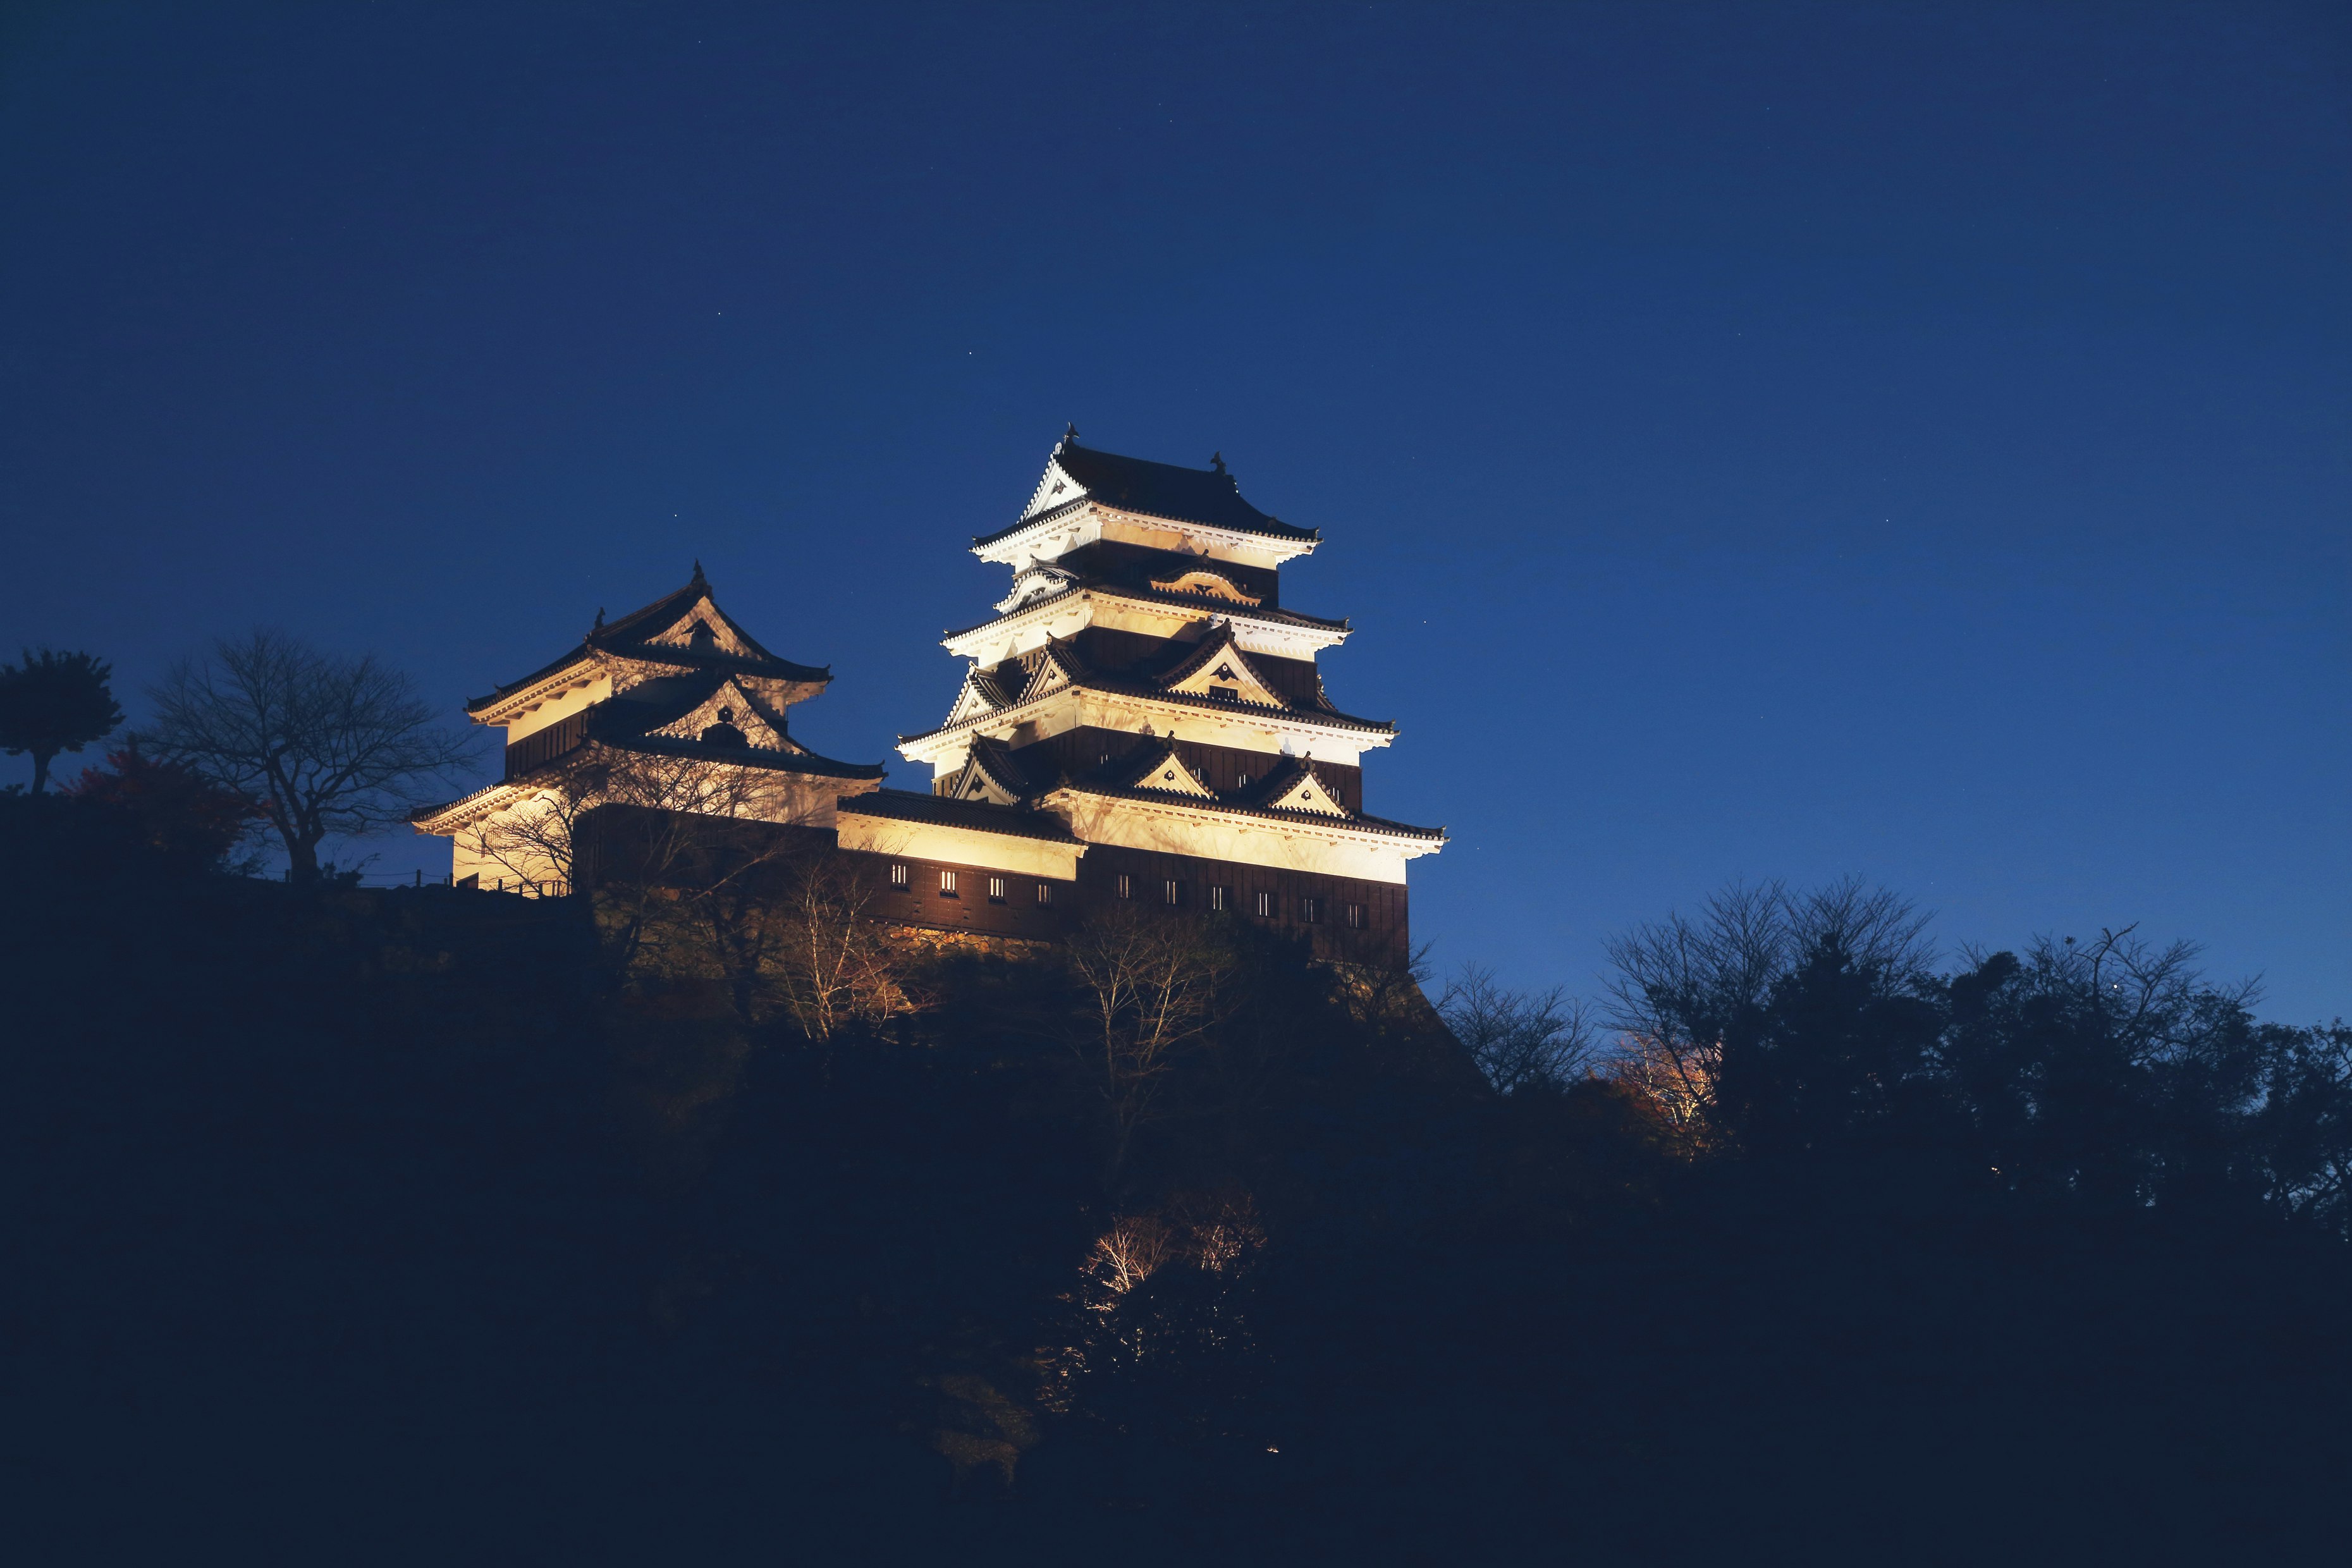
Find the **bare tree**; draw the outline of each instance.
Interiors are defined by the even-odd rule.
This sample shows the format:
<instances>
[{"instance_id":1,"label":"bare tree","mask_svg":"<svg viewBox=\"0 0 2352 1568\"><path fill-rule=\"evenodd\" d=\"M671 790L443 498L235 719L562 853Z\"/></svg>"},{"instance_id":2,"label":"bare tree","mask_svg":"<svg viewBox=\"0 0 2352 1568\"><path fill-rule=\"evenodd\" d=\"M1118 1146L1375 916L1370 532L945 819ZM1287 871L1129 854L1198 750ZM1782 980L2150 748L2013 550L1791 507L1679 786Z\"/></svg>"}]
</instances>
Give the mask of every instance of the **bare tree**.
<instances>
[{"instance_id":1,"label":"bare tree","mask_svg":"<svg viewBox=\"0 0 2352 1568\"><path fill-rule=\"evenodd\" d=\"M1488 1081L1500 1092L1509 1094L1536 1085L1565 1086L1593 1056L1598 1037L1598 1029L1586 1003L1567 997L1559 986L1539 993L1512 991L1498 985L1491 970L1473 963L1449 982L1437 1005L1439 1015Z\"/></svg>"},{"instance_id":2,"label":"bare tree","mask_svg":"<svg viewBox=\"0 0 2352 1568\"><path fill-rule=\"evenodd\" d=\"M468 739L441 728L408 678L368 655L353 659L326 654L280 631L258 630L240 641L222 640L206 658L181 661L150 694L157 711L153 729L142 736L154 754L255 798L285 845L293 879L308 882L319 877L319 846L331 835L360 837L403 820L431 785L443 786L471 764Z\"/></svg>"},{"instance_id":3,"label":"bare tree","mask_svg":"<svg viewBox=\"0 0 2352 1568\"><path fill-rule=\"evenodd\" d=\"M875 909L882 891L869 869L820 850L800 858L786 889L764 912L773 949L770 965L781 1000L806 1037L827 1040L845 1026L906 1011L911 1005L899 980L898 954L885 935L886 925Z\"/></svg>"},{"instance_id":4,"label":"bare tree","mask_svg":"<svg viewBox=\"0 0 2352 1568\"><path fill-rule=\"evenodd\" d=\"M1086 1000L1086 1023L1072 1041L1106 1109L1110 1143L1106 1176L1114 1176L1124 1164L1137 1130L1153 1116L1166 1078L1181 1051L1207 1037L1232 1005L1235 959L1230 946L1199 921L1154 916L1120 905L1085 921L1065 943L1064 957Z\"/></svg>"},{"instance_id":5,"label":"bare tree","mask_svg":"<svg viewBox=\"0 0 2352 1568\"><path fill-rule=\"evenodd\" d=\"M494 815L460 837L460 847L525 882L595 883L607 961L621 973L646 958L668 970L722 977L746 1022L779 1005L812 1039L828 1039L852 1020L880 1017L910 1005L899 981L898 957L875 910L880 894L870 875L790 829L814 825L822 804L797 775L701 754L592 742L537 785L532 798Z\"/></svg>"},{"instance_id":6,"label":"bare tree","mask_svg":"<svg viewBox=\"0 0 2352 1568\"><path fill-rule=\"evenodd\" d=\"M488 817L459 838L459 847L523 882L581 882L600 847L611 862L601 874L636 883L668 885L690 868L708 870L713 842L709 818L801 825L814 818L814 805L791 774L692 753L590 743L568 757L562 767L530 786L530 797ZM624 837L592 829L590 815L607 806L625 808L631 830Z\"/></svg>"}]
</instances>

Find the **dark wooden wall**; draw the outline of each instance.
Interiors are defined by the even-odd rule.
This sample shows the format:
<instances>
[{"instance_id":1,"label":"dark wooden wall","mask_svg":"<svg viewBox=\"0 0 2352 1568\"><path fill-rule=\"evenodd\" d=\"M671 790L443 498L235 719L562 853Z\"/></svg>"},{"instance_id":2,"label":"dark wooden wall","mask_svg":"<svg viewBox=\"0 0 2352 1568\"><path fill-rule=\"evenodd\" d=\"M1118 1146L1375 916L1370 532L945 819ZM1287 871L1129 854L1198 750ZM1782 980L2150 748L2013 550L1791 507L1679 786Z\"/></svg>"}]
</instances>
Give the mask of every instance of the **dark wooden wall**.
<instances>
[{"instance_id":1,"label":"dark wooden wall","mask_svg":"<svg viewBox=\"0 0 2352 1568\"><path fill-rule=\"evenodd\" d=\"M916 927L1046 941L1057 940L1087 913L1128 902L1156 918L1195 919L1214 915L1210 889L1229 889L1228 914L1237 921L1305 938L1315 956L1370 964L1401 961L1411 944L1407 889L1402 885L1097 845L1080 858L1075 880L1048 879L1054 900L1040 906L1035 896L1041 879L971 864L838 849L835 835L826 829L713 818L709 827L721 860L730 841L785 841L795 854L837 855L870 871L878 889L877 911L883 919ZM628 877L630 867L644 864L642 844L656 815L635 807L606 806L590 814L575 878L583 891L605 876ZM908 867L906 890L889 891L888 868L895 862ZM958 872L956 897L941 896L939 873L945 868ZM990 876L1003 876L1007 893L1002 904L987 897ZM1301 900L1320 900L1321 920L1308 920ZM1346 916L1350 903L1362 909L1363 924L1350 928ZM1165 902L1165 883L1179 884L1178 903ZM1270 896L1272 913L1256 914L1259 893ZM788 878L792 863L785 859L767 874ZM1119 895L1120 876L1129 878L1127 900Z\"/></svg>"},{"instance_id":2,"label":"dark wooden wall","mask_svg":"<svg viewBox=\"0 0 2352 1568\"><path fill-rule=\"evenodd\" d=\"M1206 570L1226 578L1244 593L1262 600L1267 606L1279 605L1278 571L1161 551L1123 542L1098 541L1072 551L1053 564L1086 578L1147 587L1150 580L1172 581L1190 570Z\"/></svg>"},{"instance_id":3,"label":"dark wooden wall","mask_svg":"<svg viewBox=\"0 0 2352 1568\"><path fill-rule=\"evenodd\" d=\"M857 859L871 862L878 884L887 887L889 864L905 864L909 870L907 890L884 894L878 910L887 919L926 928L1052 941L1089 912L1129 903L1152 916L1178 919L1213 916L1212 888L1228 889L1228 914L1237 921L1305 938L1316 956L1370 964L1401 961L1411 946L1406 888L1400 885L1095 845L1080 860L1076 882L1053 880L1054 902L1041 907L1035 898L1039 879L966 864L850 852ZM991 875L1005 878L1007 900L997 905L986 897ZM940 893L940 872L957 871L956 897ZM1362 910L1363 925L1350 928L1346 918L1350 903ZM1309 921L1303 900L1319 900L1321 920ZM1179 901L1173 907L1164 900L1168 881L1178 883ZM1257 915L1259 893L1271 899L1272 914ZM1127 876L1129 898L1121 900L1118 879Z\"/></svg>"},{"instance_id":4,"label":"dark wooden wall","mask_svg":"<svg viewBox=\"0 0 2352 1568\"><path fill-rule=\"evenodd\" d=\"M508 745L505 749L505 778L511 780L579 746L585 739L588 712L583 710Z\"/></svg>"},{"instance_id":5,"label":"dark wooden wall","mask_svg":"<svg viewBox=\"0 0 2352 1568\"><path fill-rule=\"evenodd\" d=\"M1117 761L1139 752L1143 746L1158 743L1125 731L1083 726L1019 750L1015 754L1030 763L1030 771L1041 779L1053 777L1056 766L1075 778L1096 774L1106 753ZM1224 793L1239 789L1244 773L1255 784L1283 763L1278 753L1178 741L1175 749L1212 788ZM1350 812L1362 810L1362 773L1357 765L1318 763L1341 802Z\"/></svg>"}]
</instances>

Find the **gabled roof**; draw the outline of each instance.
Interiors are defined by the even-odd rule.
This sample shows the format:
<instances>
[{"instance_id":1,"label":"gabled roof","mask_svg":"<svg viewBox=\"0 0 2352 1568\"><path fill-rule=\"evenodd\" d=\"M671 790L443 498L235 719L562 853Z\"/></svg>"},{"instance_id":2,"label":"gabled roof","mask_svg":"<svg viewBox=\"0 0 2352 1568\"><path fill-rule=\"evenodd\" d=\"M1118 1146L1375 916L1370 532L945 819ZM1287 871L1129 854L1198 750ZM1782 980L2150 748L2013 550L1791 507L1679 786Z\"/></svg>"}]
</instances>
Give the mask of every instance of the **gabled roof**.
<instances>
[{"instance_id":1,"label":"gabled roof","mask_svg":"<svg viewBox=\"0 0 2352 1568\"><path fill-rule=\"evenodd\" d=\"M1023 802L1055 780L1036 778L1014 752L1000 740L984 735L976 736L963 765L949 777L946 787L933 790L943 798L966 800L986 799L1007 805Z\"/></svg>"},{"instance_id":2,"label":"gabled roof","mask_svg":"<svg viewBox=\"0 0 2352 1568\"><path fill-rule=\"evenodd\" d=\"M591 630L584 640L591 646L612 652L655 657L666 662L681 659L713 668L727 668L793 680L821 682L830 681L829 667L810 667L782 658L770 652L719 607L698 561L690 583L650 605ZM714 620L740 646L741 652L697 650L656 640L695 617Z\"/></svg>"},{"instance_id":3,"label":"gabled roof","mask_svg":"<svg viewBox=\"0 0 2352 1568\"><path fill-rule=\"evenodd\" d=\"M1287 757L1255 785L1244 798L1250 805L1277 811L1302 812L1351 820L1360 815L1348 811L1341 794L1316 766L1311 758Z\"/></svg>"},{"instance_id":4,"label":"gabled roof","mask_svg":"<svg viewBox=\"0 0 2352 1568\"><path fill-rule=\"evenodd\" d=\"M1073 436L1066 436L1052 453L1047 476L1063 475L1058 494L1054 484L1042 484L1031 506L1015 524L974 541L983 546L1036 521L1039 517L1089 499L1118 510L1242 532L1303 542L1320 540L1318 531L1296 528L1257 510L1241 496L1235 479L1219 467L1196 469L1084 448Z\"/></svg>"},{"instance_id":5,"label":"gabled roof","mask_svg":"<svg viewBox=\"0 0 2352 1568\"><path fill-rule=\"evenodd\" d=\"M823 686L831 680L829 667L810 667L782 658L769 652L719 607L698 562L689 584L639 609L591 628L578 647L542 668L466 703L467 712L477 712L576 665L591 662L599 653L688 668L727 671L752 677ZM739 646L740 652L721 648L699 649L655 640L698 616L716 621Z\"/></svg>"},{"instance_id":6,"label":"gabled roof","mask_svg":"<svg viewBox=\"0 0 2352 1568\"><path fill-rule=\"evenodd\" d=\"M1181 755L1171 740L1164 739L1147 746L1116 771L1107 782L1118 788L1181 795L1209 802L1217 800L1216 793Z\"/></svg>"},{"instance_id":7,"label":"gabled roof","mask_svg":"<svg viewBox=\"0 0 2352 1568\"><path fill-rule=\"evenodd\" d=\"M1210 696L1212 685L1238 692L1242 700L1256 706L1269 706L1287 710L1295 707L1257 671L1240 646L1232 622L1221 621L1189 649L1180 647L1152 679L1169 691Z\"/></svg>"},{"instance_id":8,"label":"gabled roof","mask_svg":"<svg viewBox=\"0 0 2352 1568\"><path fill-rule=\"evenodd\" d=\"M945 724L951 725L971 717L1011 705L1014 698L990 670L975 666L967 671L965 681L951 707Z\"/></svg>"},{"instance_id":9,"label":"gabled roof","mask_svg":"<svg viewBox=\"0 0 2352 1568\"><path fill-rule=\"evenodd\" d=\"M1066 843L1082 843L1060 817L1049 812L981 801L954 800L925 793L892 790L882 790L840 798L837 810L844 815L864 816Z\"/></svg>"},{"instance_id":10,"label":"gabled roof","mask_svg":"<svg viewBox=\"0 0 2352 1568\"><path fill-rule=\"evenodd\" d=\"M1038 651L1037 662L1016 700L1025 703L1067 686L1087 683L1094 670L1072 641L1049 637Z\"/></svg>"},{"instance_id":11,"label":"gabled roof","mask_svg":"<svg viewBox=\"0 0 2352 1568\"><path fill-rule=\"evenodd\" d=\"M677 723L723 695L756 721L755 728L771 729L784 744L773 749L793 751L803 749L787 734L784 721L728 671L699 671L648 680L589 710L588 730L600 740L649 733Z\"/></svg>"}]
</instances>

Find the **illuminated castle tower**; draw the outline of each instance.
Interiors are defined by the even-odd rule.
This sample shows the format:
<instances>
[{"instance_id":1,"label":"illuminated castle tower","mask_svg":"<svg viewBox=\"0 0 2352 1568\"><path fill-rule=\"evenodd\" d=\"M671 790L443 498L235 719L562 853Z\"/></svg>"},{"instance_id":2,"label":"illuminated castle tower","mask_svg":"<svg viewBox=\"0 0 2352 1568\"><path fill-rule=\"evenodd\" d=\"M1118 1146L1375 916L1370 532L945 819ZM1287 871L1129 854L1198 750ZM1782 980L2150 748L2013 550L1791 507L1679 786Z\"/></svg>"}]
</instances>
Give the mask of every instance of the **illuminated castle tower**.
<instances>
[{"instance_id":1,"label":"illuminated castle tower","mask_svg":"<svg viewBox=\"0 0 2352 1568\"><path fill-rule=\"evenodd\" d=\"M1046 935L1072 912L1116 901L1231 914L1302 933L1323 955L1371 961L1402 952L1408 942L1405 863L1444 844L1444 830L1407 826L1363 811L1361 757L1395 739L1394 725L1344 713L1327 698L1316 658L1346 640L1349 625L1282 608L1278 569L1321 541L1251 506L1218 458L1198 470L1087 449L1073 430L1056 446L1028 504L1013 525L974 542L974 553L1012 569L1012 589L989 619L943 638L969 668L943 724L899 741L901 754L933 770L929 795L887 790L840 800L840 847L887 856L909 924Z\"/></svg>"},{"instance_id":2,"label":"illuminated castle tower","mask_svg":"<svg viewBox=\"0 0 2352 1568\"><path fill-rule=\"evenodd\" d=\"M594 784L581 804L601 797L692 815L751 816L794 826L831 828L840 795L878 787L883 767L843 763L817 754L790 735L787 710L823 692L832 679L829 668L803 666L772 654L719 608L698 561L688 584L609 624L602 615L576 646L551 663L467 704L471 721L506 731L501 780L457 801L420 810L410 818L419 831L453 839L453 883L539 893L569 891L568 822L549 820L587 779Z\"/></svg>"}]
</instances>

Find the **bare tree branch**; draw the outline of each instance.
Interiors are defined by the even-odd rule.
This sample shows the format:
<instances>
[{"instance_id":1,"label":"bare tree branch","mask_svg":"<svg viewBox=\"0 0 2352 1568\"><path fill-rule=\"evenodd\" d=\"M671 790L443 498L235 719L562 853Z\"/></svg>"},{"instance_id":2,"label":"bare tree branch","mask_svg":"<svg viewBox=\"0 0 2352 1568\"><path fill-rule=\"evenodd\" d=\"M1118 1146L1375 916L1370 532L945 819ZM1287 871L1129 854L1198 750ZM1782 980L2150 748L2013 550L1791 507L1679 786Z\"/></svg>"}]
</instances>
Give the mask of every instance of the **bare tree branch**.
<instances>
[{"instance_id":1,"label":"bare tree branch","mask_svg":"<svg viewBox=\"0 0 2352 1568\"><path fill-rule=\"evenodd\" d=\"M237 641L222 640L206 658L181 661L150 694L158 713L153 729L141 737L152 753L256 799L284 843L294 879L308 881L319 876L318 847L331 834L359 837L405 819L409 811L471 766L473 748L467 737L442 729L406 676L365 655L354 660L328 655L280 631L264 629Z\"/></svg>"}]
</instances>

